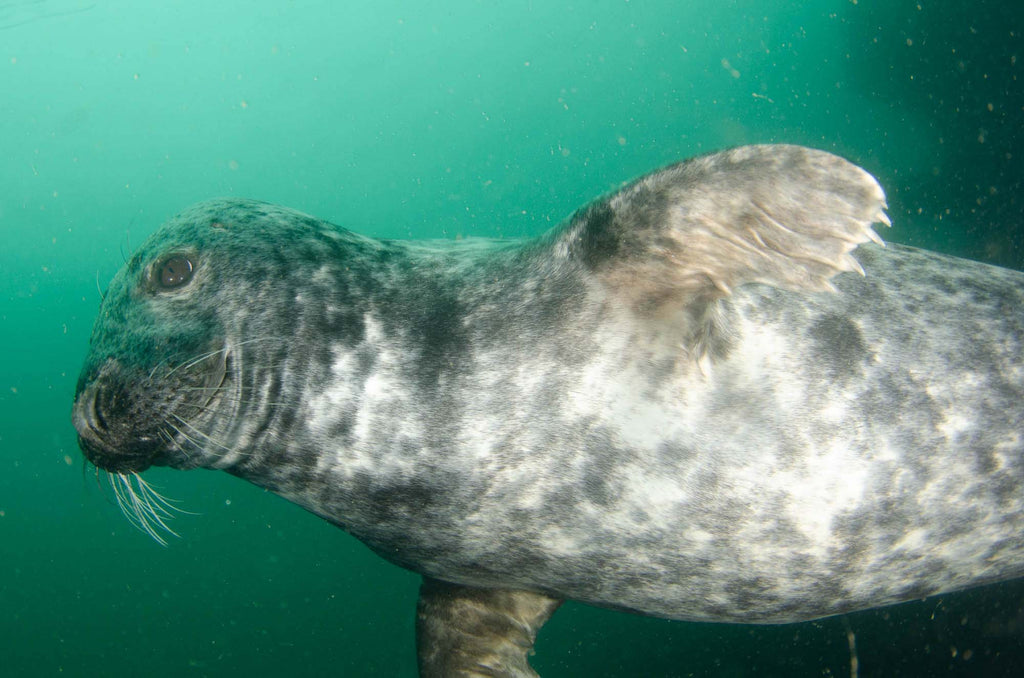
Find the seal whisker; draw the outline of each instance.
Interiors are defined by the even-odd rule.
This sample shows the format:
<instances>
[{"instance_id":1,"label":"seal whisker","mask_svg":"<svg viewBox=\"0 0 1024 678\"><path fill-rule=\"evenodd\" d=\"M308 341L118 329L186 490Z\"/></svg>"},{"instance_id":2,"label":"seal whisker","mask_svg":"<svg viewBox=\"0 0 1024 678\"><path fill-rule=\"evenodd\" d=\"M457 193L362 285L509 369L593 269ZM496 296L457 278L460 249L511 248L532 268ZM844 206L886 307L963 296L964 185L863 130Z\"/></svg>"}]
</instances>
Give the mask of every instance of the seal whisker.
<instances>
[{"instance_id":1,"label":"seal whisker","mask_svg":"<svg viewBox=\"0 0 1024 678\"><path fill-rule=\"evenodd\" d=\"M169 359L165 358L156 363L150 372L147 377L147 381L153 382L153 378L157 371L159 369L167 363Z\"/></svg>"},{"instance_id":2,"label":"seal whisker","mask_svg":"<svg viewBox=\"0 0 1024 678\"><path fill-rule=\"evenodd\" d=\"M188 370L195 366L195 365L216 355L226 350L226 348L223 348L201 354L181 363L169 371L163 378L167 378L171 376L180 369Z\"/></svg>"},{"instance_id":3,"label":"seal whisker","mask_svg":"<svg viewBox=\"0 0 1024 678\"><path fill-rule=\"evenodd\" d=\"M192 456L185 447L178 443L172 435L164 429L160 429L158 432L162 439L166 441L172 447L182 452L188 462L192 462Z\"/></svg>"},{"instance_id":4,"label":"seal whisker","mask_svg":"<svg viewBox=\"0 0 1024 678\"><path fill-rule=\"evenodd\" d=\"M176 425L170 422L165 422L167 425L195 447L198 452L203 452L206 448ZM184 452L186 451L179 446L179 447Z\"/></svg>"},{"instance_id":5,"label":"seal whisker","mask_svg":"<svg viewBox=\"0 0 1024 678\"><path fill-rule=\"evenodd\" d=\"M284 337L259 337L245 340L200 354L184 361L180 364L170 370L163 378L171 377L175 372L181 369L187 370L204 361L217 355L248 344L264 341L284 340Z\"/></svg>"},{"instance_id":6,"label":"seal whisker","mask_svg":"<svg viewBox=\"0 0 1024 678\"><path fill-rule=\"evenodd\" d=\"M237 456L244 457L250 456L254 453L237 450L233 450L204 433L188 422L177 415L172 413L183 425L187 426L200 436L207 439L212 443L227 452L234 452ZM207 452L206 447L179 427L170 422L164 422L170 427L195 447L196 450L202 453ZM191 456L179 443L177 446L191 461Z\"/></svg>"},{"instance_id":7,"label":"seal whisker","mask_svg":"<svg viewBox=\"0 0 1024 678\"><path fill-rule=\"evenodd\" d=\"M250 344L266 341L285 341L291 338L290 337L282 336L266 336L264 337L256 337L233 343L233 347L239 347Z\"/></svg>"},{"instance_id":8,"label":"seal whisker","mask_svg":"<svg viewBox=\"0 0 1024 678\"><path fill-rule=\"evenodd\" d=\"M118 505L122 512L132 525L138 529L145 531L144 527L141 527L133 509L133 502L128 499L124 486L128 485L127 495L131 493L130 486L123 475L114 473L109 473L108 477Z\"/></svg>"},{"instance_id":9,"label":"seal whisker","mask_svg":"<svg viewBox=\"0 0 1024 678\"><path fill-rule=\"evenodd\" d=\"M183 509L175 505L176 501L164 496L143 478L136 473L132 477L136 480L143 495L148 505L153 508L161 515L166 518L173 518L175 513L179 513L189 515L200 515Z\"/></svg>"},{"instance_id":10,"label":"seal whisker","mask_svg":"<svg viewBox=\"0 0 1024 678\"><path fill-rule=\"evenodd\" d=\"M173 512L190 513L175 506L137 474L108 473L108 475L117 501L123 513L133 526L149 535L162 546L168 545L160 531L181 538L178 534L166 524L165 520L173 518Z\"/></svg>"},{"instance_id":11,"label":"seal whisker","mask_svg":"<svg viewBox=\"0 0 1024 678\"><path fill-rule=\"evenodd\" d=\"M200 437L205 439L211 443L227 452L231 449L226 445L200 430L184 418L172 412L170 416L194 432Z\"/></svg>"},{"instance_id":12,"label":"seal whisker","mask_svg":"<svg viewBox=\"0 0 1024 678\"><path fill-rule=\"evenodd\" d=\"M233 403L274 407L285 405L286 403L275 401L266 401L249 398L236 397L233 393L225 392L222 396L223 399ZM223 389L223 387L184 387L178 390L185 392L189 391L200 392L212 392L215 396L218 391ZM187 404L186 406L201 411L212 411L208 406L196 404Z\"/></svg>"},{"instance_id":13,"label":"seal whisker","mask_svg":"<svg viewBox=\"0 0 1024 678\"><path fill-rule=\"evenodd\" d=\"M123 259L123 263L127 264L129 257L133 250L132 249L130 239L130 224L125 234L125 242L120 244L120 253ZM133 216L132 223L136 220Z\"/></svg>"}]
</instances>

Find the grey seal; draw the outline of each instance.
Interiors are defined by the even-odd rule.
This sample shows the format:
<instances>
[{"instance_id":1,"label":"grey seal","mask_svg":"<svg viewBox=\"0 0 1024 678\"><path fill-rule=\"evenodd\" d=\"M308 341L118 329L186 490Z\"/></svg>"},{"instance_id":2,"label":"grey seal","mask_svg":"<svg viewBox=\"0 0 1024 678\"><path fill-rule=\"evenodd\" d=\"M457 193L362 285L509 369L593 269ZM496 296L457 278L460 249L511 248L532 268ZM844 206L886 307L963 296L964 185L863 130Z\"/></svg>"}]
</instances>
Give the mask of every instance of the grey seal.
<instances>
[{"instance_id":1,"label":"grey seal","mask_svg":"<svg viewBox=\"0 0 1024 678\"><path fill-rule=\"evenodd\" d=\"M113 280L100 308L71 415L86 458L118 480L142 527L159 527L167 510L134 477L152 465L221 469L277 493L350 532L382 557L423 575L417 624L420 671L425 676L532 676L527 659L538 630L563 599L682 620L783 623L842 613L1020 576L1024 571L1024 360L1024 274L901 246L883 247L871 224L886 221L884 193L872 175L835 155L792 145L739 147L666 167L597 200L545 235L528 240L386 241L367 238L299 212L246 199L204 202L173 218L144 243Z\"/></svg>"}]
</instances>

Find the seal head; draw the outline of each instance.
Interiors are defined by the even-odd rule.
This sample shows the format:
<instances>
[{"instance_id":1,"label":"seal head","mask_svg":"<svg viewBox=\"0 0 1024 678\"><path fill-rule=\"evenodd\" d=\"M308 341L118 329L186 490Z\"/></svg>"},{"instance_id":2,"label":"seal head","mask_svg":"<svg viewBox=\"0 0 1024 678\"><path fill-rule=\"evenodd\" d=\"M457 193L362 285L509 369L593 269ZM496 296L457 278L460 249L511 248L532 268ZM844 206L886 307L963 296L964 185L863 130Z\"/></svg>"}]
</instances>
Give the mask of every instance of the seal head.
<instances>
[{"instance_id":1,"label":"seal head","mask_svg":"<svg viewBox=\"0 0 1024 678\"><path fill-rule=\"evenodd\" d=\"M139 472L150 466L170 463L169 449L176 431L190 422L206 418L218 408L218 395L226 387L230 368L230 356L208 310L189 303L189 286L203 284L210 271L193 247L179 247L169 243L162 255L142 249L128 263L108 289L104 302L105 322L97 323L92 338L94 349L80 377L73 418L85 456L99 467L112 472ZM175 306L175 323L160 322L169 305Z\"/></svg>"},{"instance_id":2,"label":"seal head","mask_svg":"<svg viewBox=\"0 0 1024 678\"><path fill-rule=\"evenodd\" d=\"M248 365L249 387L266 376L266 362L275 360L290 343L287 331L289 316L277 310L294 302L292 263L301 260L304 266L336 256L348 239L354 247L370 241L339 231L317 219L255 201L224 200L207 202L179 215L146 241L109 284L91 339L91 350L79 378L73 416L83 453L99 468L116 473L138 473L153 465L186 468L214 465L225 446L218 441L231 436L239 416L251 413L253 403L241 372L246 345L261 344L261 364ZM283 284L269 285L271 279L283 280Z\"/></svg>"}]
</instances>

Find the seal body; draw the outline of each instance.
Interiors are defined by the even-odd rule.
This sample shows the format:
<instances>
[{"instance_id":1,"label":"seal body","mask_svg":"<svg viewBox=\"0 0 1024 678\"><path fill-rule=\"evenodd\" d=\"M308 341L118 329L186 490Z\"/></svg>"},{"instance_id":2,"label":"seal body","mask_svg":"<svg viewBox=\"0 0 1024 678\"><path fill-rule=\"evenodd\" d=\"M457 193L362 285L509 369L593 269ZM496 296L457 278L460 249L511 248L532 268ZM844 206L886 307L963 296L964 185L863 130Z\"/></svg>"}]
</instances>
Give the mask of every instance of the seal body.
<instances>
[{"instance_id":1,"label":"seal body","mask_svg":"<svg viewBox=\"0 0 1024 678\"><path fill-rule=\"evenodd\" d=\"M219 468L274 491L347 530L387 559L436 580L472 589L508 589L679 619L788 623L1024 575L1024 359L1024 274L913 249L872 244L871 222L884 221L882 191L867 173L830 154L791 146L758 146L706 156L654 173L586 207L548 235L529 241L400 242L372 240L291 210L239 199L204 202L173 219L146 242L114 280L102 306L76 396L74 419L85 454L99 466L124 475L156 465ZM529 612L538 627L553 608Z\"/></svg>"}]
</instances>

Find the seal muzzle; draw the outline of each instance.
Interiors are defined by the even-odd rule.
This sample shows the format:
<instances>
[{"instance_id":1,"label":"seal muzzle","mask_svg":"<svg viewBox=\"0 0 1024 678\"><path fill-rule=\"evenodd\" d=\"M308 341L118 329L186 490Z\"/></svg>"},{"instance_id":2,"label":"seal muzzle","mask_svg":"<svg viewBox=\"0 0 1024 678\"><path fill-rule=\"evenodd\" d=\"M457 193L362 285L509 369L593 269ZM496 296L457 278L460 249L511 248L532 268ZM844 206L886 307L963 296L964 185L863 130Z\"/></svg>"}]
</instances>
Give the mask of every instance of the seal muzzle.
<instances>
[{"instance_id":1,"label":"seal muzzle","mask_svg":"<svg viewBox=\"0 0 1024 678\"><path fill-rule=\"evenodd\" d=\"M89 384L77 394L73 408L72 421L78 433L78 445L91 463L104 470L118 473L139 472L149 467L162 446L158 434L149 435L140 431L130 423L131 413L130 398L125 388L98 380Z\"/></svg>"}]
</instances>

